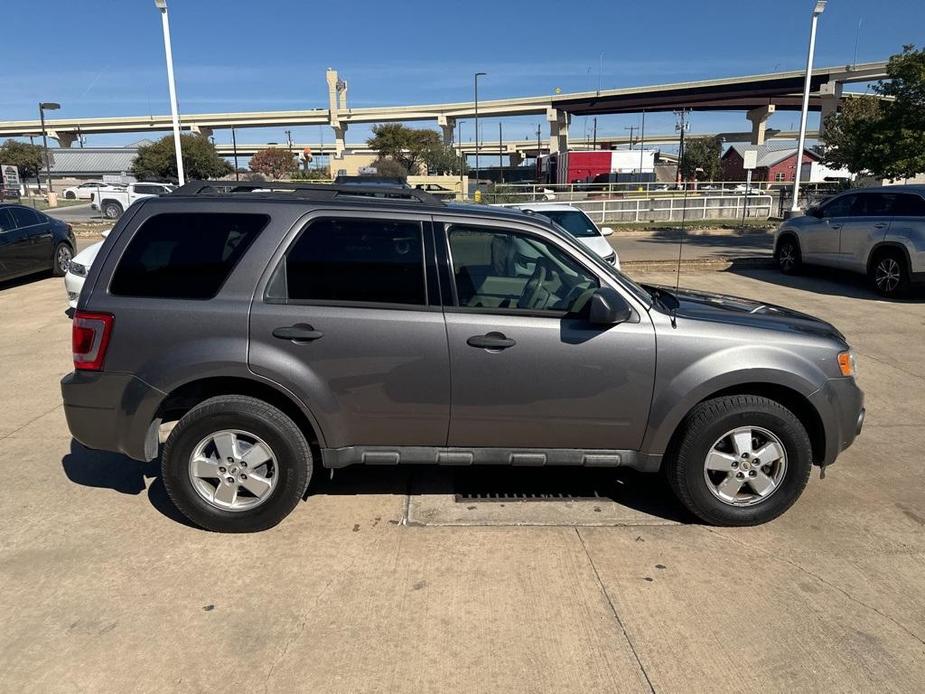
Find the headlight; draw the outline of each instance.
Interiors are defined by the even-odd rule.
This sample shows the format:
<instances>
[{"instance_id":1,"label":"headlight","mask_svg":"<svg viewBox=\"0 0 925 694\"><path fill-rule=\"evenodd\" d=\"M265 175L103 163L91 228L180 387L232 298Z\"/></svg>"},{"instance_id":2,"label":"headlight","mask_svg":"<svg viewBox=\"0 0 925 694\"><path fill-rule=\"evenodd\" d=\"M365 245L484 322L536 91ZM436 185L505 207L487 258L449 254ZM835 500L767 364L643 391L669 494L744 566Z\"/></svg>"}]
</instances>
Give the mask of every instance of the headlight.
<instances>
[{"instance_id":1,"label":"headlight","mask_svg":"<svg viewBox=\"0 0 925 694\"><path fill-rule=\"evenodd\" d=\"M71 261L68 265L67 271L72 274L79 277L86 277L87 273L87 267L82 264Z\"/></svg>"},{"instance_id":2,"label":"headlight","mask_svg":"<svg viewBox=\"0 0 925 694\"><path fill-rule=\"evenodd\" d=\"M846 351L838 354L837 358L840 371L843 376L848 377L856 375L856 357L853 351Z\"/></svg>"}]
</instances>

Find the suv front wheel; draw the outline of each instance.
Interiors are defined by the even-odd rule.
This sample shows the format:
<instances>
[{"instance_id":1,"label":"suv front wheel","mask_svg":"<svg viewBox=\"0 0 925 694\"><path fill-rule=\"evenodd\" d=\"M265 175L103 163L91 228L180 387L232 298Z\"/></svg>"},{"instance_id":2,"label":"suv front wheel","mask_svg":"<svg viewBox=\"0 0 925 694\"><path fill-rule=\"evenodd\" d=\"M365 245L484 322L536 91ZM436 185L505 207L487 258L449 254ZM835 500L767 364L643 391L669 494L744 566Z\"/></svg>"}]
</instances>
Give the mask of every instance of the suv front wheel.
<instances>
[{"instance_id":1,"label":"suv front wheel","mask_svg":"<svg viewBox=\"0 0 925 694\"><path fill-rule=\"evenodd\" d=\"M275 526L292 511L307 488L312 473L312 455L304 435L297 425L282 411L258 399L246 396L230 395L207 399L182 417L171 433L164 447L162 459L163 480L169 496L180 511L195 524L207 529L220 532L256 532Z\"/></svg>"},{"instance_id":2,"label":"suv front wheel","mask_svg":"<svg viewBox=\"0 0 925 694\"><path fill-rule=\"evenodd\" d=\"M665 472L669 483L678 498L690 512L707 523L724 526L745 526L763 523L779 516L797 500L809 479L812 463L811 443L804 427L792 412L773 400L754 395L738 395L711 399L696 406L686 419L673 457L666 461Z\"/></svg>"}]
</instances>

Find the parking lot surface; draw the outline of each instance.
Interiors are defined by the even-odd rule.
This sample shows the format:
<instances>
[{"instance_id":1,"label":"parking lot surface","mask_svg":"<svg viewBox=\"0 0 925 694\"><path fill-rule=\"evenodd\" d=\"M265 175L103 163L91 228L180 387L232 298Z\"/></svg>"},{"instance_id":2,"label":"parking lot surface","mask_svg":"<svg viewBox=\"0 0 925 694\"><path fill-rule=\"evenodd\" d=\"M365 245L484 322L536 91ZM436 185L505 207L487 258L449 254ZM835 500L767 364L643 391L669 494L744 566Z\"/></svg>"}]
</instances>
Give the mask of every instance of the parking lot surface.
<instances>
[{"instance_id":1,"label":"parking lot surface","mask_svg":"<svg viewBox=\"0 0 925 694\"><path fill-rule=\"evenodd\" d=\"M509 692L921 691L925 685L925 490L921 470L925 438L925 301L883 302L850 277L820 275L784 279L773 270L733 268L723 272L682 272L681 285L761 299L816 314L839 327L859 353L860 385L866 391L868 415L863 434L820 481L817 471L797 506L769 525L724 530L697 525L682 514L658 479L618 471L347 468L331 478L318 468L308 499L276 529L254 535L216 535L188 526L173 509L158 478L158 466L84 449L70 439L62 413L58 381L70 368L70 327L60 278L0 285L0 357L5 368L0 384L0 466L5 484L0 496L0 690L29 691ZM636 279L673 283L674 272L639 274Z\"/></svg>"}]
</instances>

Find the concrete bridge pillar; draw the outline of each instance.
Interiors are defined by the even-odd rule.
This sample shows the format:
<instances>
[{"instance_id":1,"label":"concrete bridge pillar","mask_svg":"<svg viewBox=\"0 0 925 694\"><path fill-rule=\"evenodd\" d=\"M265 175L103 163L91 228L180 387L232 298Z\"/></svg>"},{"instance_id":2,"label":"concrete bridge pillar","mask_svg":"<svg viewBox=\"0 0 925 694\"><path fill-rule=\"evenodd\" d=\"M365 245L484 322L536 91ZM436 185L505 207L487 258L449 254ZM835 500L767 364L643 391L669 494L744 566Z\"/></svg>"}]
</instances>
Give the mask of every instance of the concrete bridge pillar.
<instances>
[{"instance_id":1,"label":"concrete bridge pillar","mask_svg":"<svg viewBox=\"0 0 925 694\"><path fill-rule=\"evenodd\" d=\"M547 119L550 124L550 153L568 152L568 129L571 118L570 114L564 111L557 109L549 108L547 111Z\"/></svg>"},{"instance_id":2,"label":"concrete bridge pillar","mask_svg":"<svg viewBox=\"0 0 925 694\"><path fill-rule=\"evenodd\" d=\"M438 115L438 124L442 130L443 138L443 143L448 146L452 145L454 141L454 133L457 119L443 115Z\"/></svg>"},{"instance_id":3,"label":"concrete bridge pillar","mask_svg":"<svg viewBox=\"0 0 925 694\"><path fill-rule=\"evenodd\" d=\"M195 125L191 125L191 132L207 139L211 137L214 133L214 128L207 126L197 125L193 124Z\"/></svg>"},{"instance_id":4,"label":"concrete bridge pillar","mask_svg":"<svg viewBox=\"0 0 925 694\"><path fill-rule=\"evenodd\" d=\"M773 103L768 105L750 110L747 114L747 118L752 122L752 130L751 145L761 145L765 143L766 138L767 122L770 116L775 112L776 107Z\"/></svg>"},{"instance_id":5,"label":"concrete bridge pillar","mask_svg":"<svg viewBox=\"0 0 925 694\"><path fill-rule=\"evenodd\" d=\"M522 152L514 150L508 152L511 167L518 167L522 165L524 160L524 156Z\"/></svg>"},{"instance_id":6,"label":"concrete bridge pillar","mask_svg":"<svg viewBox=\"0 0 925 694\"><path fill-rule=\"evenodd\" d=\"M842 95L842 91L843 83L835 81L831 81L821 85L819 92L821 97L821 106L819 128L819 135L820 139L824 139L825 125L826 118L831 114L837 112Z\"/></svg>"},{"instance_id":7,"label":"concrete bridge pillar","mask_svg":"<svg viewBox=\"0 0 925 694\"><path fill-rule=\"evenodd\" d=\"M342 159L346 148L345 141L345 135L348 127L346 123L342 123L338 126L332 126L334 132L335 142L335 158Z\"/></svg>"},{"instance_id":8,"label":"concrete bridge pillar","mask_svg":"<svg viewBox=\"0 0 925 694\"><path fill-rule=\"evenodd\" d=\"M72 132L57 131L53 130L47 130L47 136L57 140L59 148L70 148L77 139L77 134Z\"/></svg>"}]
</instances>

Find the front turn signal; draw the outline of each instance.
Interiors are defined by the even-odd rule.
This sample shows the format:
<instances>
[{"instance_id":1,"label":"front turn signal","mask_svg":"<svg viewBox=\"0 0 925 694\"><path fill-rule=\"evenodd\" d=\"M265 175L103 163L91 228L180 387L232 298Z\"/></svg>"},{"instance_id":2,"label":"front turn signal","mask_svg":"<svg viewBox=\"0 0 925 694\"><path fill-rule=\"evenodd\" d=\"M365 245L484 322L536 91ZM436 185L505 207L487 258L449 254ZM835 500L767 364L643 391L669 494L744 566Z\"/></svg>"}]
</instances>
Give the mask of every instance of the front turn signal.
<instances>
[{"instance_id":1,"label":"front turn signal","mask_svg":"<svg viewBox=\"0 0 925 694\"><path fill-rule=\"evenodd\" d=\"M846 351L838 354L837 359L841 374L846 377L855 376L856 374L856 359L854 353L851 351Z\"/></svg>"}]
</instances>

